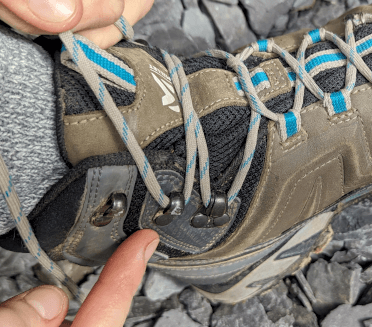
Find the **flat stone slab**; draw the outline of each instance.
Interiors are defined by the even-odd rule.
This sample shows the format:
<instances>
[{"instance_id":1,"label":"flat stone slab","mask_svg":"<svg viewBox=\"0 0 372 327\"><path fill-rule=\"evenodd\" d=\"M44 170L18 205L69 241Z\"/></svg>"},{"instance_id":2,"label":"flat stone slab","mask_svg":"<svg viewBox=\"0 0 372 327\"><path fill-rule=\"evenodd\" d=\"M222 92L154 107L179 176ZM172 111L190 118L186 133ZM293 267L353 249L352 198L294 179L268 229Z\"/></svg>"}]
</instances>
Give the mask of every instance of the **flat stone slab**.
<instances>
[{"instance_id":1,"label":"flat stone slab","mask_svg":"<svg viewBox=\"0 0 372 327\"><path fill-rule=\"evenodd\" d=\"M179 298L180 302L184 304L187 311L190 317L194 320L200 323L204 326L209 326L210 317L213 311L211 304L198 292L192 289L186 289L180 294Z\"/></svg>"},{"instance_id":2,"label":"flat stone slab","mask_svg":"<svg viewBox=\"0 0 372 327\"><path fill-rule=\"evenodd\" d=\"M184 283L169 276L165 275L151 269L144 284L143 289L144 294L151 300L154 301L160 300L164 300L168 298L173 294L181 292L188 284Z\"/></svg>"},{"instance_id":3,"label":"flat stone slab","mask_svg":"<svg viewBox=\"0 0 372 327\"><path fill-rule=\"evenodd\" d=\"M288 13L293 6L294 0L278 0L274 1L270 0L241 0L241 2L248 12L249 19L250 25L253 31L260 36L264 38L267 36L274 25L276 20L278 16Z\"/></svg>"},{"instance_id":4,"label":"flat stone slab","mask_svg":"<svg viewBox=\"0 0 372 327\"><path fill-rule=\"evenodd\" d=\"M372 303L364 306L357 306L353 307L349 304L341 305L334 310L330 313L326 317L321 324L321 327L365 327L363 321L367 321L372 319Z\"/></svg>"},{"instance_id":5,"label":"flat stone slab","mask_svg":"<svg viewBox=\"0 0 372 327\"><path fill-rule=\"evenodd\" d=\"M241 47L249 44L256 41L256 36L248 27L246 19L241 9L237 6L233 6L227 5L223 3L214 2L209 0L203 0L203 3L207 9L213 20L218 30L222 36L228 51L233 51Z\"/></svg>"},{"instance_id":6,"label":"flat stone slab","mask_svg":"<svg viewBox=\"0 0 372 327\"><path fill-rule=\"evenodd\" d=\"M179 309L175 309L168 311L164 312L162 316L158 319L154 327L201 327L203 326L198 323L197 323L190 318L187 314Z\"/></svg>"},{"instance_id":7,"label":"flat stone slab","mask_svg":"<svg viewBox=\"0 0 372 327\"><path fill-rule=\"evenodd\" d=\"M215 312L213 313L211 323L211 327L254 327L271 327L275 326L273 322L269 319L265 312L263 305L259 301L257 297L255 297L239 303L233 305L221 304Z\"/></svg>"},{"instance_id":8,"label":"flat stone slab","mask_svg":"<svg viewBox=\"0 0 372 327\"><path fill-rule=\"evenodd\" d=\"M329 263L323 259L319 259L316 263L311 264L306 276L316 299L316 303L313 303L314 312L320 315L324 315L338 306L338 305L346 303L353 304L355 303L362 289L361 286L364 284L360 282L361 269L351 270L335 262Z\"/></svg>"}]
</instances>

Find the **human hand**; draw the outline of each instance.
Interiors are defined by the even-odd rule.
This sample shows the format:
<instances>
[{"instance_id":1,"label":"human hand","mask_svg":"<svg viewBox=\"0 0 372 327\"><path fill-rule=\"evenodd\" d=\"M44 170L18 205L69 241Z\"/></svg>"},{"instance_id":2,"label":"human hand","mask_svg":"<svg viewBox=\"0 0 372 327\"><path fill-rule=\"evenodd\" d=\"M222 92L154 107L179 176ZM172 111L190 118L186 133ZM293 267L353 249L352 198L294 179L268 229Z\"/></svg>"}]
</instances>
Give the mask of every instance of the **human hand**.
<instances>
[{"instance_id":1,"label":"human hand","mask_svg":"<svg viewBox=\"0 0 372 327\"><path fill-rule=\"evenodd\" d=\"M113 24L123 15L132 26L144 16L148 13L153 4L154 0L16 0L0 0L0 19L9 25L18 30L27 34L37 35L46 34L58 34L70 30L86 37L102 48L105 49L115 44L121 40L122 36L120 32Z\"/></svg>"},{"instance_id":2,"label":"human hand","mask_svg":"<svg viewBox=\"0 0 372 327\"><path fill-rule=\"evenodd\" d=\"M157 247L159 240L158 235L153 230L142 230L135 233L122 243L107 262L98 280L81 307L73 323L64 320L68 310L68 297L62 290L55 286L45 285L32 289L16 296L0 304L0 327L65 327L69 326L78 327L87 326L92 327L96 326L105 327L122 327L129 311L132 299L140 283L145 271L147 262Z\"/></svg>"}]
</instances>

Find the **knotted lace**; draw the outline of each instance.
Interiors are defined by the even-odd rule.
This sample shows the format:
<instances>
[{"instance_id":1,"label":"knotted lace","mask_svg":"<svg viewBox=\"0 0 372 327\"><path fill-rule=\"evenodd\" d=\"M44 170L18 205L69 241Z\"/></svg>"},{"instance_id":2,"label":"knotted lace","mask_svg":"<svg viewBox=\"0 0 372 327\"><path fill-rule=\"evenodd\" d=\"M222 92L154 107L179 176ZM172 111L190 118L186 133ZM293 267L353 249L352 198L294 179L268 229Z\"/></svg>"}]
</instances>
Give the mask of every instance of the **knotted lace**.
<instances>
[{"instance_id":1,"label":"knotted lace","mask_svg":"<svg viewBox=\"0 0 372 327\"><path fill-rule=\"evenodd\" d=\"M194 57L209 56L225 59L228 66L235 71L251 109L251 118L243 158L238 172L228 193L228 203L231 204L240 190L249 170L255 151L261 117L264 116L276 122L283 142L301 130L301 111L303 104L305 87L309 89L318 99L322 101L330 116L350 109L351 105L350 95L355 85L357 69L368 81L372 82L372 73L361 57L357 48L353 31L354 26L372 22L372 14L358 14L346 21L345 41L325 29L314 30L305 35L295 58L286 51L275 44L273 40L261 40L252 44L235 56L227 52L219 50L212 50L199 53ZM129 128L125 119L115 104L99 75L100 71L88 60L77 39L72 32L66 32L59 35L75 64L84 77L114 125L135 161L149 192L162 208L166 208L170 201L162 190L144 153ZM184 190L185 204L189 201L193 187L193 180L195 173L197 156L199 158L200 182L203 204L207 207L211 198L208 149L201 124L193 106L188 80L180 60L175 56L161 51L183 110L183 116L186 139L187 160ZM272 113L261 101L253 84L250 73L243 62L255 52L272 52L284 59L296 75L294 107L285 114ZM41 248L23 211L2 157L0 157L0 187L20 235L31 254L39 260L40 264L60 280L82 304L85 297L74 282L53 262ZM305 51L308 46L326 40L330 41L337 45L347 59L346 85L344 89L333 93L324 93L305 69ZM133 30L123 17L116 24L126 40L133 38Z\"/></svg>"}]
</instances>

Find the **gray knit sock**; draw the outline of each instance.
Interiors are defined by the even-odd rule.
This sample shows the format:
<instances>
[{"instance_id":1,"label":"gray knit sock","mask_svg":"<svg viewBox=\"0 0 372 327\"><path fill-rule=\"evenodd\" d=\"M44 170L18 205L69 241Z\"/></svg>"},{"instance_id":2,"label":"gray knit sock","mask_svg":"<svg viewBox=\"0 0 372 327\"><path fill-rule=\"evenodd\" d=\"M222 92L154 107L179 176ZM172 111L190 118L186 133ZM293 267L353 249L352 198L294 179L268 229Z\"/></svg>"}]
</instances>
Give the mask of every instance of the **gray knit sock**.
<instances>
[{"instance_id":1,"label":"gray knit sock","mask_svg":"<svg viewBox=\"0 0 372 327\"><path fill-rule=\"evenodd\" d=\"M60 157L56 138L55 125L55 98L53 84L53 62L47 53L39 46L12 31L0 26L0 152L4 159L26 215L30 213L34 207L50 187L64 175L68 169ZM4 199L0 196L0 235L5 234L15 226L9 212Z\"/></svg>"}]
</instances>

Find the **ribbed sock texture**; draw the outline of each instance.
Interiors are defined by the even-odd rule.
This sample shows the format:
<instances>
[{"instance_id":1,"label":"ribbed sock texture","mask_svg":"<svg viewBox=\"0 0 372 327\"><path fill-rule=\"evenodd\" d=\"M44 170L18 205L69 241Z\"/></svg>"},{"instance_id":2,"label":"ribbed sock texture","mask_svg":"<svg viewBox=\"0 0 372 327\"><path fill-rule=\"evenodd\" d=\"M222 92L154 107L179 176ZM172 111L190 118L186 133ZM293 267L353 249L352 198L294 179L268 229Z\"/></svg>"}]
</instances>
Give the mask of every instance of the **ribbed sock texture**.
<instances>
[{"instance_id":1,"label":"ribbed sock texture","mask_svg":"<svg viewBox=\"0 0 372 327\"><path fill-rule=\"evenodd\" d=\"M0 110L0 151L8 168L25 213L27 216L49 188L69 170L60 157L56 139L55 124L55 99L53 83L53 62L47 53L39 46L0 25L0 97L1 101ZM15 227L4 199L0 197L0 236Z\"/></svg>"}]
</instances>

